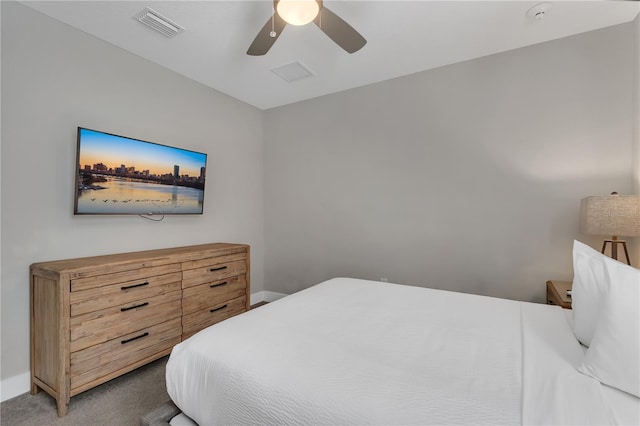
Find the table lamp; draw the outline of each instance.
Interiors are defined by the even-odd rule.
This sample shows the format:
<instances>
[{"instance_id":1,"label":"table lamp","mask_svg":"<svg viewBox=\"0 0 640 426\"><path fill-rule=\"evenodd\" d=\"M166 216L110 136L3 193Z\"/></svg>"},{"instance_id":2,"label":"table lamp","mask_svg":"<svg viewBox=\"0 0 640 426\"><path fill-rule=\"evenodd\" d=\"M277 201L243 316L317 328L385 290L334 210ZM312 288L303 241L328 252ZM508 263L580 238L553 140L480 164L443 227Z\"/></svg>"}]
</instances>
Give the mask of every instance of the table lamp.
<instances>
[{"instance_id":1,"label":"table lamp","mask_svg":"<svg viewBox=\"0 0 640 426\"><path fill-rule=\"evenodd\" d=\"M626 242L617 238L621 236L631 237L640 236L640 196L622 196L614 192L608 196L589 196L581 200L580 231L586 235L608 235L612 238L604 240L601 252L604 253L607 244L611 244L611 257L618 260L618 246L622 244L628 265L631 265Z\"/></svg>"}]
</instances>

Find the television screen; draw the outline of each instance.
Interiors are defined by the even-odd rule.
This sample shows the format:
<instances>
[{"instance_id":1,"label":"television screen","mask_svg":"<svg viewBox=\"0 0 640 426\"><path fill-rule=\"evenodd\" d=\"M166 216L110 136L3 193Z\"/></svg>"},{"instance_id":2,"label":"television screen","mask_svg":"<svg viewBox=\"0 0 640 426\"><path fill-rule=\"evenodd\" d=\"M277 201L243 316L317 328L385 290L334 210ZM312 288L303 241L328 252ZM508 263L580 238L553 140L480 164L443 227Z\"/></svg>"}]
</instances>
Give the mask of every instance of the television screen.
<instances>
[{"instance_id":1,"label":"television screen","mask_svg":"<svg viewBox=\"0 0 640 426\"><path fill-rule=\"evenodd\" d=\"M203 214L203 206L207 154L97 131L79 127L77 137L77 165L74 214L115 214L156 215L179 214Z\"/></svg>"}]
</instances>

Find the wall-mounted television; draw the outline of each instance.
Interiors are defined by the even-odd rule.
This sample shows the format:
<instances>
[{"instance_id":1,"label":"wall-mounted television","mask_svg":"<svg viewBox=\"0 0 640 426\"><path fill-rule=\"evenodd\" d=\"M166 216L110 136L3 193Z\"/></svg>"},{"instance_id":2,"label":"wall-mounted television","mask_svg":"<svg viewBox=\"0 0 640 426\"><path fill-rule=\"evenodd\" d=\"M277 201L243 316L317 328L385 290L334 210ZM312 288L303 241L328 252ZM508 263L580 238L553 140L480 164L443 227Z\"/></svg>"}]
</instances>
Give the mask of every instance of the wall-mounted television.
<instances>
[{"instance_id":1,"label":"wall-mounted television","mask_svg":"<svg viewBox=\"0 0 640 426\"><path fill-rule=\"evenodd\" d=\"M77 162L74 211L75 215L131 215L203 214L203 209L207 154L84 128L78 126L77 139Z\"/></svg>"}]
</instances>

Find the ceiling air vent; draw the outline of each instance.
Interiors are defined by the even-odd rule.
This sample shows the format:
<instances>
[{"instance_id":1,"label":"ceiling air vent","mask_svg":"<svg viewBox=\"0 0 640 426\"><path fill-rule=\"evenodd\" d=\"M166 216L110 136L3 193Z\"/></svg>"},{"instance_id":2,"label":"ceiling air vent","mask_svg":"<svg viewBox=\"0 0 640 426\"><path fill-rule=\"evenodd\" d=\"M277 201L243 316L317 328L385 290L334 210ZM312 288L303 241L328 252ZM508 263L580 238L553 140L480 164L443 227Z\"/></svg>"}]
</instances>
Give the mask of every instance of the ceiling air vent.
<instances>
[{"instance_id":1,"label":"ceiling air vent","mask_svg":"<svg viewBox=\"0 0 640 426\"><path fill-rule=\"evenodd\" d=\"M146 8L137 15L134 18L140 22L165 36L171 38L185 30L175 23L149 8Z\"/></svg>"},{"instance_id":2,"label":"ceiling air vent","mask_svg":"<svg viewBox=\"0 0 640 426\"><path fill-rule=\"evenodd\" d=\"M291 82L312 76L314 74L299 62L297 61L275 68L271 69L272 73L273 72L287 82L291 83Z\"/></svg>"}]
</instances>

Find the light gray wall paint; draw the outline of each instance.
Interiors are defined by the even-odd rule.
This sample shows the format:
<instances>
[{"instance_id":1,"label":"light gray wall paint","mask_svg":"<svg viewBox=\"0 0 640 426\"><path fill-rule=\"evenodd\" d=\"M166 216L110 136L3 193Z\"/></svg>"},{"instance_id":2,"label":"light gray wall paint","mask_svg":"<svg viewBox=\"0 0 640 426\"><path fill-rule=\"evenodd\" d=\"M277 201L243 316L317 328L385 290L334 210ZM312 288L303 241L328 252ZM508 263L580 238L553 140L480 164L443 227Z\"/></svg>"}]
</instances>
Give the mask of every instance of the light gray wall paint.
<instances>
[{"instance_id":1,"label":"light gray wall paint","mask_svg":"<svg viewBox=\"0 0 640 426\"><path fill-rule=\"evenodd\" d=\"M249 243L252 247L252 291L263 291L263 144L261 111L13 2L2 2L2 209L1 346L3 379L29 371L29 266L32 262L221 241ZM202 216L167 217L161 222L151 222L135 216L73 216L73 196L76 147L76 129L78 125L208 153L208 164L204 211Z\"/></svg>"},{"instance_id":2,"label":"light gray wall paint","mask_svg":"<svg viewBox=\"0 0 640 426\"><path fill-rule=\"evenodd\" d=\"M267 111L265 117L265 287L273 291L290 293L338 275L378 280L383 277L393 282L539 302L544 300L546 279L573 279L571 250L574 237L598 247L601 238L580 236L578 226L580 199L588 195L631 192L631 146L634 26L627 24L449 66Z\"/></svg>"},{"instance_id":3,"label":"light gray wall paint","mask_svg":"<svg viewBox=\"0 0 640 426\"><path fill-rule=\"evenodd\" d=\"M634 81L632 113L633 121L632 145L633 177L633 193L640 196L640 13L633 22L635 31L634 66L633 82ZM632 258L632 264L636 266L640 266L640 238L631 239L631 245L630 249Z\"/></svg>"}]
</instances>

